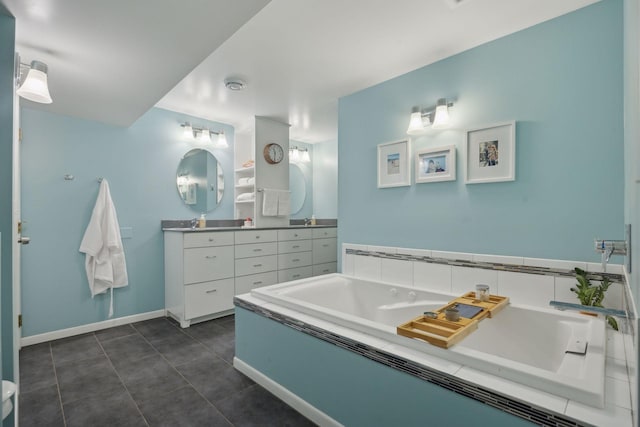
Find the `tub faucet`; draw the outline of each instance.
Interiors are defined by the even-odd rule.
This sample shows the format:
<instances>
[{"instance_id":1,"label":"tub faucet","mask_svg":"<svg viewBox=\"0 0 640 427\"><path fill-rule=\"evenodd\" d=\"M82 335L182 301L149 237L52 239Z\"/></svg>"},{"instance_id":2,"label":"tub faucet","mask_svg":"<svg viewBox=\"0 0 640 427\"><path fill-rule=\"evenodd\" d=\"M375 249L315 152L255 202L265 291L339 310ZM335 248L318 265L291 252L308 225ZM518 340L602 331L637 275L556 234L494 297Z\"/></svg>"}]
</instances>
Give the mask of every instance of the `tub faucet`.
<instances>
[{"instance_id":1,"label":"tub faucet","mask_svg":"<svg viewBox=\"0 0 640 427\"><path fill-rule=\"evenodd\" d=\"M196 230L195 229L198 223L198 218L194 217L190 222L191 228L192 230Z\"/></svg>"},{"instance_id":2,"label":"tub faucet","mask_svg":"<svg viewBox=\"0 0 640 427\"><path fill-rule=\"evenodd\" d=\"M562 311L567 310L576 311L580 311L597 314L601 314L609 316L614 316L618 317L627 318L628 314L625 310L609 309L600 307L590 306L580 305L582 304L569 303L558 301L550 301L549 305L557 309Z\"/></svg>"},{"instance_id":3,"label":"tub faucet","mask_svg":"<svg viewBox=\"0 0 640 427\"><path fill-rule=\"evenodd\" d=\"M595 250L602 253L602 268L606 273L606 266L610 259L612 255L627 255L627 242L623 240L604 240L596 239L594 243Z\"/></svg>"}]
</instances>

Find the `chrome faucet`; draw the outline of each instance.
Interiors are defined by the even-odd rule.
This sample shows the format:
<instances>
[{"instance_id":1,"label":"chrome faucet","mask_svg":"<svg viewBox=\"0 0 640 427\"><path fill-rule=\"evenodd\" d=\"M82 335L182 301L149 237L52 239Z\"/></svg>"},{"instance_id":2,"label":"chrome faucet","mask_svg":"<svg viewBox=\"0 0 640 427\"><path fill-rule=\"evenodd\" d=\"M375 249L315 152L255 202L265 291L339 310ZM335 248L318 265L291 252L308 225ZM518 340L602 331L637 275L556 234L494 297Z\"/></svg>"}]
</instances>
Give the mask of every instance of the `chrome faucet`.
<instances>
[{"instance_id":1,"label":"chrome faucet","mask_svg":"<svg viewBox=\"0 0 640 427\"><path fill-rule=\"evenodd\" d=\"M606 266L610 259L612 255L627 255L627 242L623 240L604 240L596 239L594 243L595 250L602 253L602 268L606 273Z\"/></svg>"},{"instance_id":2,"label":"chrome faucet","mask_svg":"<svg viewBox=\"0 0 640 427\"><path fill-rule=\"evenodd\" d=\"M194 231L198 223L198 219L199 218L195 217L190 221L191 229Z\"/></svg>"},{"instance_id":3,"label":"chrome faucet","mask_svg":"<svg viewBox=\"0 0 640 427\"><path fill-rule=\"evenodd\" d=\"M311 225L312 221L311 219L307 218L305 218L304 221L304 226L308 226Z\"/></svg>"},{"instance_id":4,"label":"chrome faucet","mask_svg":"<svg viewBox=\"0 0 640 427\"><path fill-rule=\"evenodd\" d=\"M566 310L577 311L581 311L589 313L602 314L608 316L614 316L618 317L627 318L628 314L625 310L609 309L600 307L590 306L580 305L582 304L569 303L558 301L550 301L549 305L557 309L562 311Z\"/></svg>"}]
</instances>

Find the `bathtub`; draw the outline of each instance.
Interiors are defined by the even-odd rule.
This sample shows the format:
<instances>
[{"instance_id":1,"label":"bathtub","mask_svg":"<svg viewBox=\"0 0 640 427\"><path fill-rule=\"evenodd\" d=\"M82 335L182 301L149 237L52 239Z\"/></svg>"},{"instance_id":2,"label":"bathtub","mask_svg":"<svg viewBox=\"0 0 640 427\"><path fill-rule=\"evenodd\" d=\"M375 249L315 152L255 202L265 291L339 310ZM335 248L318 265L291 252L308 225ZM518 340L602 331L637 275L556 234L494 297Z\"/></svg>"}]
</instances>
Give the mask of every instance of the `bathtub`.
<instances>
[{"instance_id":1,"label":"bathtub","mask_svg":"<svg viewBox=\"0 0 640 427\"><path fill-rule=\"evenodd\" d=\"M448 349L439 348L424 341L397 335L396 326L444 305L458 295L449 294L387 283L359 279L337 273L253 289L251 295L262 300L300 312L447 360L595 407L604 408L605 353L606 337L604 319L573 313L512 304L492 317L480 321L477 329L459 343ZM586 355L567 353L570 344L578 340L588 343Z\"/></svg>"}]
</instances>

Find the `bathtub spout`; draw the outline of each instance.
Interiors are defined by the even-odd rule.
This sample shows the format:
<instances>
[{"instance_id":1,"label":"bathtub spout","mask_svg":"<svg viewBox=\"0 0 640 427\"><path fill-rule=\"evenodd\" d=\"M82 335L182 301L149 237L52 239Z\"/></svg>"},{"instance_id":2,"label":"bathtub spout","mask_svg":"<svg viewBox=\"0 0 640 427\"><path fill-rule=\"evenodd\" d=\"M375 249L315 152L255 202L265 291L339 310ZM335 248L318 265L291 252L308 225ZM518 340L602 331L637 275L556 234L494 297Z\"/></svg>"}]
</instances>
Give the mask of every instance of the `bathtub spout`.
<instances>
[{"instance_id":1,"label":"bathtub spout","mask_svg":"<svg viewBox=\"0 0 640 427\"><path fill-rule=\"evenodd\" d=\"M557 309L562 311L566 310L577 311L582 311L590 313L601 314L609 316L615 316L624 318L628 318L628 314L625 310L610 309L598 307L591 306L587 306L579 304L569 303L557 301L550 301L549 305Z\"/></svg>"}]
</instances>

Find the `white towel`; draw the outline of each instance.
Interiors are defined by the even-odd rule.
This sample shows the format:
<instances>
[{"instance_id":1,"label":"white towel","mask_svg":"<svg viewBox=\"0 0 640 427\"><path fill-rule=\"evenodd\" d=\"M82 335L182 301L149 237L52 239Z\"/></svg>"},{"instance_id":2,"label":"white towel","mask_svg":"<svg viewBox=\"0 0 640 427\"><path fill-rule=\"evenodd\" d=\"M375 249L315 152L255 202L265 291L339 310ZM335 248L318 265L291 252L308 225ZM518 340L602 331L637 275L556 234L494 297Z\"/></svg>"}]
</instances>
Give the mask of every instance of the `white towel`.
<instances>
[{"instance_id":1,"label":"white towel","mask_svg":"<svg viewBox=\"0 0 640 427\"><path fill-rule=\"evenodd\" d=\"M287 216L291 213L290 200L290 191L280 191L278 195L278 216Z\"/></svg>"},{"instance_id":2,"label":"white towel","mask_svg":"<svg viewBox=\"0 0 640 427\"><path fill-rule=\"evenodd\" d=\"M247 178L247 185L250 185L255 184L255 177L249 177L251 178Z\"/></svg>"},{"instance_id":3,"label":"white towel","mask_svg":"<svg viewBox=\"0 0 640 427\"><path fill-rule=\"evenodd\" d=\"M249 201L254 199L254 194L252 193L243 193L239 195L238 195L236 200L239 201Z\"/></svg>"},{"instance_id":4,"label":"white towel","mask_svg":"<svg viewBox=\"0 0 640 427\"><path fill-rule=\"evenodd\" d=\"M245 177L243 177L238 179L238 185L245 185L249 184L249 178Z\"/></svg>"},{"instance_id":5,"label":"white towel","mask_svg":"<svg viewBox=\"0 0 640 427\"><path fill-rule=\"evenodd\" d=\"M86 254L85 267L92 298L111 289L111 296L109 317L113 317L113 288L127 286L128 284L125 256L120 233L120 229L115 208L112 201L107 180L103 178L93 212L81 243L79 251Z\"/></svg>"},{"instance_id":6,"label":"white towel","mask_svg":"<svg viewBox=\"0 0 640 427\"><path fill-rule=\"evenodd\" d=\"M263 216L278 216L278 200L279 190L265 189L263 191Z\"/></svg>"}]
</instances>

